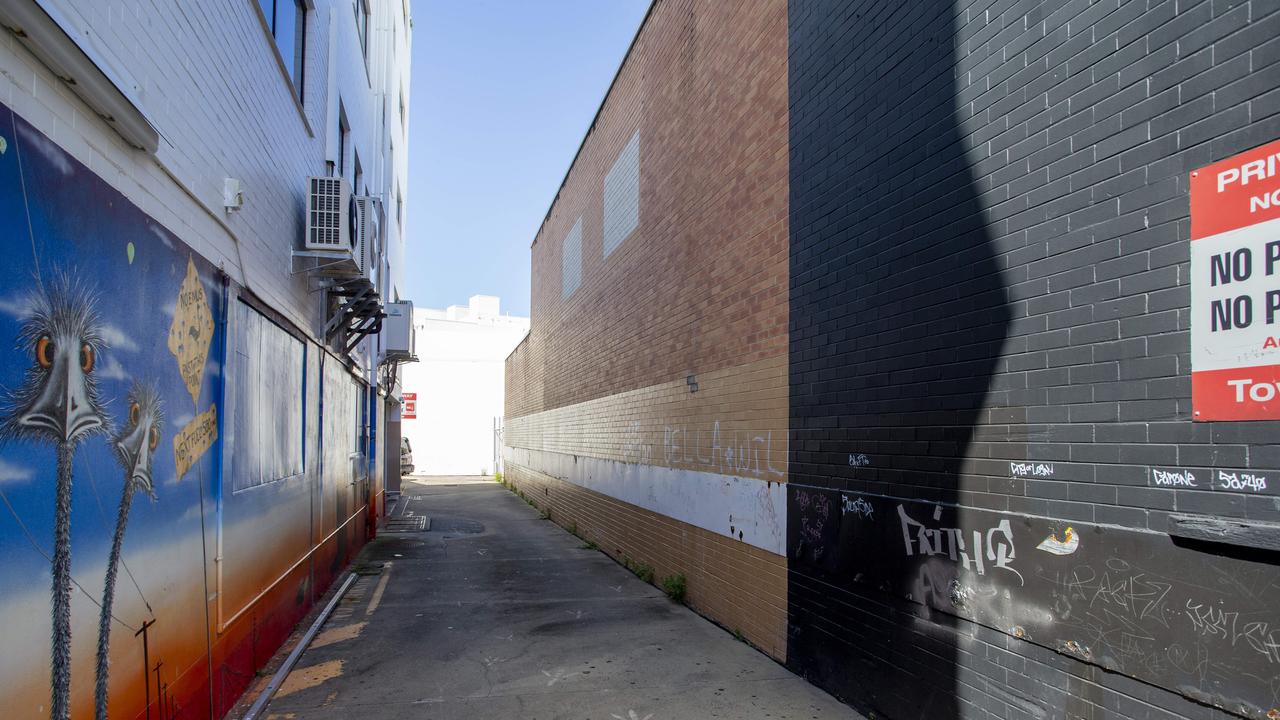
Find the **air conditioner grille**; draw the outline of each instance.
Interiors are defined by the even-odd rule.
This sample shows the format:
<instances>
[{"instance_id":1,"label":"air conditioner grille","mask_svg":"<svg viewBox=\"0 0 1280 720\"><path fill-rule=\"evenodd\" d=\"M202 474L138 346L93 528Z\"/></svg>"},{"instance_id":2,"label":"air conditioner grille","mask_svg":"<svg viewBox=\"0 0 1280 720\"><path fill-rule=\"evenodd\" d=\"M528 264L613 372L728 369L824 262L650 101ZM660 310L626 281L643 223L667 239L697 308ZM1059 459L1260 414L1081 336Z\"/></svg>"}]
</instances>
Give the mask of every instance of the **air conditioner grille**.
<instances>
[{"instance_id":1,"label":"air conditioner grille","mask_svg":"<svg viewBox=\"0 0 1280 720\"><path fill-rule=\"evenodd\" d=\"M341 178L312 177L311 181L309 203L311 214L308 225L309 235L307 243L309 247L327 247L342 248L342 193Z\"/></svg>"}]
</instances>

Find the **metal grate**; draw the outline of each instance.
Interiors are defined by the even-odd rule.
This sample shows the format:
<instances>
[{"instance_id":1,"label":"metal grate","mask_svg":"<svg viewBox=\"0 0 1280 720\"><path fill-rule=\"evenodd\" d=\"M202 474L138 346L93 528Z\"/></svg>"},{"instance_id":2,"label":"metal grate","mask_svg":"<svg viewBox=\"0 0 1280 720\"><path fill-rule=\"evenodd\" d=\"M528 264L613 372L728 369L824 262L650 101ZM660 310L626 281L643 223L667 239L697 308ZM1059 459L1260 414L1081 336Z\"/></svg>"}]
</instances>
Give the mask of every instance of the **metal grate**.
<instances>
[{"instance_id":1,"label":"metal grate","mask_svg":"<svg viewBox=\"0 0 1280 720\"><path fill-rule=\"evenodd\" d=\"M387 519L384 529L384 533L409 533L426 531L429 526L427 516L402 516Z\"/></svg>"}]
</instances>

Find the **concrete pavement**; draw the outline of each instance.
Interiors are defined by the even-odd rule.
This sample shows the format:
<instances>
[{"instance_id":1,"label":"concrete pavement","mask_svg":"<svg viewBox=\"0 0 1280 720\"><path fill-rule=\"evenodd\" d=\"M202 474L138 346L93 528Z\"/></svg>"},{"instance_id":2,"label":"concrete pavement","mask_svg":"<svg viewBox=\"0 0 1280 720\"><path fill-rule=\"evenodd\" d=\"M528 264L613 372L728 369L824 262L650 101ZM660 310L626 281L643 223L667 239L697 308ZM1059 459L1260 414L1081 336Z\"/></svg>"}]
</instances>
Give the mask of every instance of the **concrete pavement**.
<instances>
[{"instance_id":1,"label":"concrete pavement","mask_svg":"<svg viewBox=\"0 0 1280 720\"><path fill-rule=\"evenodd\" d=\"M480 720L522 719L609 720L651 720L718 718L859 718L855 712L642 581L598 551L591 550L495 482L480 478L408 479L387 531L363 551L354 568L361 575L278 692L265 715L276 720L320 718ZM421 516L429 518L429 527L417 530Z\"/></svg>"}]
</instances>

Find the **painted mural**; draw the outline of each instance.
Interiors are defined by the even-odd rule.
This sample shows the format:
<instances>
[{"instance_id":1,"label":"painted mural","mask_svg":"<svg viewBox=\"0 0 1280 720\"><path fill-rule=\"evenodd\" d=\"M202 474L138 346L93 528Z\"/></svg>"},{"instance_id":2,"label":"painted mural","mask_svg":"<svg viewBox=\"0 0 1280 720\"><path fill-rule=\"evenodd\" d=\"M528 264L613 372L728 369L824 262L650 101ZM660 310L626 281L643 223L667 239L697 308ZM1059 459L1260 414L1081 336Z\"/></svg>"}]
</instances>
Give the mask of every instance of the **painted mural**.
<instances>
[{"instance_id":1,"label":"painted mural","mask_svg":"<svg viewBox=\"0 0 1280 720\"><path fill-rule=\"evenodd\" d=\"M0 280L0 393L0 635L5 638L0 677L9 711L26 718L173 716L192 694L191 668L207 661L202 512L217 494L216 405L222 372L211 351L220 348L224 282L216 271L91 172L6 108L0 108L0 208L9 221L1 227L4 273Z\"/></svg>"},{"instance_id":2,"label":"painted mural","mask_svg":"<svg viewBox=\"0 0 1280 720\"><path fill-rule=\"evenodd\" d=\"M205 718L222 716L369 535L366 508L378 490L360 461L359 380L342 362L310 343L95 174L10 110L0 105L0 211L8 221L0 229L0 354L0 672L6 718ZM331 432L328 449L343 456L326 467L319 451L323 432ZM325 391L342 411L321 417ZM249 403L229 384L257 392Z\"/></svg>"}]
</instances>

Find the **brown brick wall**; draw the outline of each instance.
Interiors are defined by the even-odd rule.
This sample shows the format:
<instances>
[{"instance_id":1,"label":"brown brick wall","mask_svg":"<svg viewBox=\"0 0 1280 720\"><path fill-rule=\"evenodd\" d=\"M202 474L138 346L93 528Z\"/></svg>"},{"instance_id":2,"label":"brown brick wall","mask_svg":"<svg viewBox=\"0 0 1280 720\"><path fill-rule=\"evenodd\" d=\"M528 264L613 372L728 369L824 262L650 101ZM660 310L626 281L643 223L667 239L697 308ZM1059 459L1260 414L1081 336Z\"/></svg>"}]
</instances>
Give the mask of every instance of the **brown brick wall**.
<instances>
[{"instance_id":1,"label":"brown brick wall","mask_svg":"<svg viewBox=\"0 0 1280 720\"><path fill-rule=\"evenodd\" d=\"M664 577L683 574L687 580L686 604L731 631L740 632L745 639L780 661L786 659L787 571L785 558L734 540L613 499L509 462L503 477L562 527L569 528L620 562L625 558L654 567L654 582L660 586Z\"/></svg>"},{"instance_id":2,"label":"brown brick wall","mask_svg":"<svg viewBox=\"0 0 1280 720\"><path fill-rule=\"evenodd\" d=\"M507 446L747 478L765 488L786 479L787 441L788 206L787 1L728 3L705 0L658 0L647 19L532 246L532 332L506 361ZM684 574L692 607L781 660L786 654L786 558L729 536L734 519L726 512L723 533L691 525L508 461L504 474L561 524L596 542L610 555L654 566L658 583L666 575ZM622 150L638 130L640 137L640 216L638 228L606 258L603 251L603 182ZM566 235L581 218L582 283L568 299L562 298L562 246ZM685 383L694 374L697 393Z\"/></svg>"},{"instance_id":3,"label":"brown brick wall","mask_svg":"<svg viewBox=\"0 0 1280 720\"><path fill-rule=\"evenodd\" d=\"M787 21L785 0L741 4L694 0L663 0L652 11L532 247L532 333L509 360L507 415L513 417L786 354L788 245L787 216ZM636 130L640 129L640 225L608 259L602 255L602 180ZM582 285L567 301L561 298L561 244L580 216L582 220Z\"/></svg>"}]
</instances>

